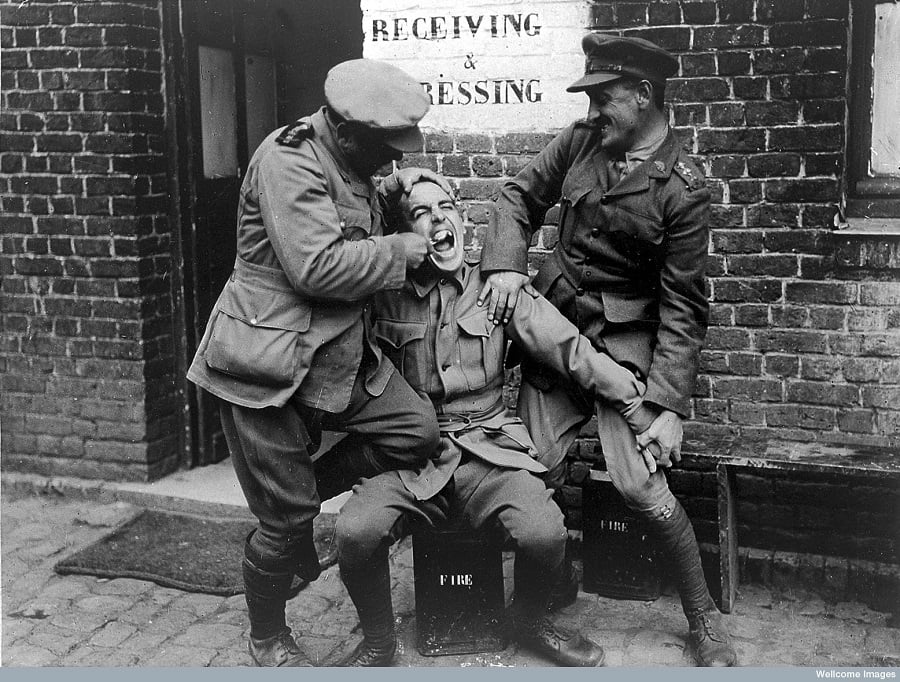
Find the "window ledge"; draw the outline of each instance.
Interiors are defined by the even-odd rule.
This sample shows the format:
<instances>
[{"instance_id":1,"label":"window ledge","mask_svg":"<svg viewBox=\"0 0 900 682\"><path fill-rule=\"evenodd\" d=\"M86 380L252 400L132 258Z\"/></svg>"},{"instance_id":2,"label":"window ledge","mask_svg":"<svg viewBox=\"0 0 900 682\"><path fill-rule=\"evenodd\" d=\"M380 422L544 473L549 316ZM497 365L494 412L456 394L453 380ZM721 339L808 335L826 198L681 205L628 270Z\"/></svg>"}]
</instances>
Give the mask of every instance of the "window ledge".
<instances>
[{"instance_id":1,"label":"window ledge","mask_svg":"<svg viewBox=\"0 0 900 682\"><path fill-rule=\"evenodd\" d=\"M839 225L836 234L843 236L900 236L900 218L853 218L851 217Z\"/></svg>"}]
</instances>

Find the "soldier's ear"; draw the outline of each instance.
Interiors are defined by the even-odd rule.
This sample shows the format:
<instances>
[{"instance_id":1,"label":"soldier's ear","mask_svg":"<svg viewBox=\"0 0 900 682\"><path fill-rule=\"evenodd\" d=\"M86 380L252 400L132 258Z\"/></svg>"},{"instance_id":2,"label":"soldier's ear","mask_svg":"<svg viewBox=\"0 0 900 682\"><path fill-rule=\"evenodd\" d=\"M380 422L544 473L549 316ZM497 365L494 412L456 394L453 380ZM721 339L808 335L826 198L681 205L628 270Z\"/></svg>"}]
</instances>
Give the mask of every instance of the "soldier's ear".
<instances>
[{"instance_id":1,"label":"soldier's ear","mask_svg":"<svg viewBox=\"0 0 900 682\"><path fill-rule=\"evenodd\" d=\"M635 88L635 93L640 107L644 108L648 107L652 104L654 92L654 85L647 80L641 80Z\"/></svg>"}]
</instances>

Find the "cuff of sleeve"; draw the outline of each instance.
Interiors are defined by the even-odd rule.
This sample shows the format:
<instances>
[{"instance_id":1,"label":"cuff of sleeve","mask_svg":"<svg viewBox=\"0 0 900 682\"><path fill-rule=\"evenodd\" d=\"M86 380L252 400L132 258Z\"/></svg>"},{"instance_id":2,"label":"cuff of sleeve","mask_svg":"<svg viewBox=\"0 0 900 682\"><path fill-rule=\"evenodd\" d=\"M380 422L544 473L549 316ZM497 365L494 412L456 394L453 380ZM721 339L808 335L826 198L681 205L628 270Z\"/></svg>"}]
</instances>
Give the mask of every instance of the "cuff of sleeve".
<instances>
[{"instance_id":1,"label":"cuff of sleeve","mask_svg":"<svg viewBox=\"0 0 900 682\"><path fill-rule=\"evenodd\" d=\"M648 429L659 413L642 402L640 402L635 409L623 415L633 432L637 435Z\"/></svg>"},{"instance_id":2,"label":"cuff of sleeve","mask_svg":"<svg viewBox=\"0 0 900 682\"><path fill-rule=\"evenodd\" d=\"M384 274L384 289L398 289L402 287L406 280L406 257L405 250L401 241L394 235L389 235L381 238L381 241L390 252L387 269Z\"/></svg>"},{"instance_id":3,"label":"cuff of sleeve","mask_svg":"<svg viewBox=\"0 0 900 682\"><path fill-rule=\"evenodd\" d=\"M396 172L393 172L382 179L380 189L383 196L390 198L400 192L402 188L398 179Z\"/></svg>"},{"instance_id":4,"label":"cuff of sleeve","mask_svg":"<svg viewBox=\"0 0 900 682\"><path fill-rule=\"evenodd\" d=\"M648 385L648 389L643 397L644 402L651 403L660 408L674 412L686 420L690 416L690 402L689 398L685 398L667 393L652 385L652 380Z\"/></svg>"}]
</instances>

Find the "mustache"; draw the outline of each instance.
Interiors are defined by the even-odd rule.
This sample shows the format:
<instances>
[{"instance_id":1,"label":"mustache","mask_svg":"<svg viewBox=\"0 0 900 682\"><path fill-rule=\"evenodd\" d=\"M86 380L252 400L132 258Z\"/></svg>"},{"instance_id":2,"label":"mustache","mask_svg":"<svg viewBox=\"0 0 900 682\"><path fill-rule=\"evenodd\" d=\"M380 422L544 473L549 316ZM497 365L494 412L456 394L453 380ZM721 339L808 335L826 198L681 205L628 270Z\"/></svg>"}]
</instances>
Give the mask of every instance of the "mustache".
<instances>
[{"instance_id":1,"label":"mustache","mask_svg":"<svg viewBox=\"0 0 900 682\"><path fill-rule=\"evenodd\" d=\"M586 118L582 120L582 124L589 129L596 131L600 131L605 126L611 122L607 117L601 116L591 118Z\"/></svg>"}]
</instances>

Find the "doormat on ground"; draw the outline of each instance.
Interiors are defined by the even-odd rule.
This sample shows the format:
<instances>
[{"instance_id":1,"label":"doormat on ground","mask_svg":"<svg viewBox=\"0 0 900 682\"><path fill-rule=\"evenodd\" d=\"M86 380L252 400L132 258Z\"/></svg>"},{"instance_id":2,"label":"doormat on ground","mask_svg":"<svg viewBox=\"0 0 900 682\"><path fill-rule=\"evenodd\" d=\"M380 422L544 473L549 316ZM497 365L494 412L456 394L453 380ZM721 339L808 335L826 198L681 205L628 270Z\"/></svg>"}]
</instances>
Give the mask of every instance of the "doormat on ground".
<instances>
[{"instance_id":1,"label":"doormat on ground","mask_svg":"<svg viewBox=\"0 0 900 682\"><path fill-rule=\"evenodd\" d=\"M232 596L244 592L241 566L245 538L256 525L250 520L214 519L150 510L145 510L103 538L56 564L54 570L60 574L82 574L108 578L132 578L151 581L163 586L189 591L225 596ZM335 555L332 546L334 515L321 515L316 521L316 544L323 569L335 563ZM294 586L298 590L306 585L298 584Z\"/></svg>"}]
</instances>

